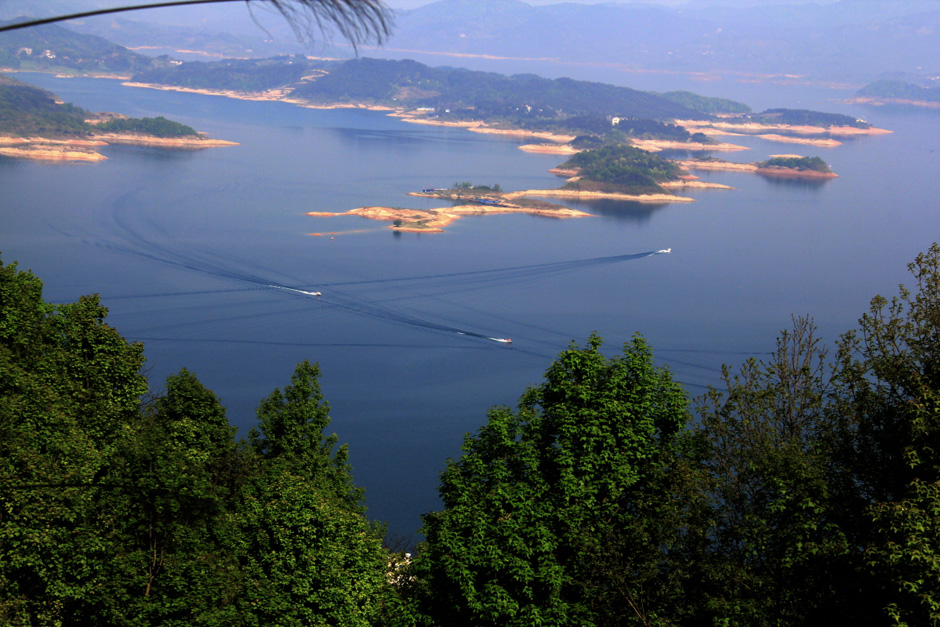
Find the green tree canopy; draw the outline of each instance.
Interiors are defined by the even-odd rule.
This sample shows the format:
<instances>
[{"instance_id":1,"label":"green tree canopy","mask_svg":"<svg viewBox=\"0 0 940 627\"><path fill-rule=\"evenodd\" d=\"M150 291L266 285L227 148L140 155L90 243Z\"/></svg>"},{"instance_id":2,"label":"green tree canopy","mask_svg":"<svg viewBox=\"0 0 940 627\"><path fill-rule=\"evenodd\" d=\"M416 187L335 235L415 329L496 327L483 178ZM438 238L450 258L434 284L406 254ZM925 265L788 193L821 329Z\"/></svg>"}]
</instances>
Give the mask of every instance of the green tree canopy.
<instances>
[{"instance_id":1,"label":"green tree canopy","mask_svg":"<svg viewBox=\"0 0 940 627\"><path fill-rule=\"evenodd\" d=\"M667 371L653 365L651 348L637 335L619 356L609 359L600 352L601 339L593 334L586 347L571 346L549 367L543 384L524 393L516 411L503 407L490 410L487 424L476 434L466 438L461 459L448 462L440 488L445 510L425 516L426 548L419 556L418 571L435 595L428 610L443 623L466 625L586 625L648 620L659 608L640 607L650 588L659 590L663 555L656 525L650 525L648 505L657 498L662 472L676 443L676 435L688 420L685 395Z\"/></svg>"}]
</instances>

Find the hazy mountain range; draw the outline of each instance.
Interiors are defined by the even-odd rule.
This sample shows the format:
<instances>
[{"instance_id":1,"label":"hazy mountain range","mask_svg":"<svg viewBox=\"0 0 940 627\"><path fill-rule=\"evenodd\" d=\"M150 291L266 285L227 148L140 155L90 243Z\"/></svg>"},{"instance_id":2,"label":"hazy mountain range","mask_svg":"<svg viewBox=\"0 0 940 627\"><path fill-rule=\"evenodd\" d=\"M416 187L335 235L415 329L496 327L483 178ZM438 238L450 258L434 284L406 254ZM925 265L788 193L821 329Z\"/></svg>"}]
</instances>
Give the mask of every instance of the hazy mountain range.
<instances>
[{"instance_id":1,"label":"hazy mountain range","mask_svg":"<svg viewBox=\"0 0 940 627\"><path fill-rule=\"evenodd\" d=\"M383 48L361 50L364 55L391 58L414 58L428 64L445 64L507 72L531 71L531 58L555 69L555 75L571 74L571 67L587 64L610 64L628 69L675 72L767 74L799 74L815 79L868 82L893 71L927 76L940 73L940 4L934 0L852 0L798 4L776 1L695 0L681 4L610 3L596 4L531 4L518 0L441 0L414 9L398 11L394 34ZM189 50L229 56L260 56L297 52L341 57L353 55L348 45L330 45L326 36L313 45L299 43L284 22L264 9L249 10L237 4L135 12L68 23L69 28L105 37L126 47L151 47L162 52ZM108 3L98 0L7 0L0 5L0 19L79 10Z\"/></svg>"}]
</instances>

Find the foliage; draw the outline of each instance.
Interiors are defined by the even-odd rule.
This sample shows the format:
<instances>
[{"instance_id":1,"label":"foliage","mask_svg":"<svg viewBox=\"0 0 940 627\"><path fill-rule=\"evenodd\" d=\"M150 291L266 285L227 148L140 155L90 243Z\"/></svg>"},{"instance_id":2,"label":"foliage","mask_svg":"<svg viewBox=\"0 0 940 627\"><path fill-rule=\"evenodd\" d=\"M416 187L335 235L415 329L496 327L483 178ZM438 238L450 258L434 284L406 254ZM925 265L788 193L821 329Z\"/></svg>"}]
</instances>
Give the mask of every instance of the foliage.
<instances>
[{"instance_id":1,"label":"foliage","mask_svg":"<svg viewBox=\"0 0 940 627\"><path fill-rule=\"evenodd\" d=\"M913 101L940 102L940 87L926 87L899 80L883 79L862 87L855 95L862 97L889 98Z\"/></svg>"},{"instance_id":2,"label":"foliage","mask_svg":"<svg viewBox=\"0 0 940 627\"><path fill-rule=\"evenodd\" d=\"M940 245L935 243L908 266L916 281L916 292L902 287L898 296L889 301L882 297L873 298L870 310L859 322L859 329L842 336L839 356L841 397L840 409L848 444L845 463L851 469L861 505L874 526L861 528L877 585L888 592L886 607L897 624L940 625L940 570L938 566L937 521L940 469L937 454L940 449L940 367Z\"/></svg>"},{"instance_id":3,"label":"foliage","mask_svg":"<svg viewBox=\"0 0 940 627\"><path fill-rule=\"evenodd\" d=\"M818 624L822 621L847 619L854 612L844 585L853 580L851 568L862 564L839 524L839 508L829 482L836 440L834 426L826 409L830 390L825 362L826 353L809 318L795 318L792 331L784 331L778 339L776 350L767 362L750 359L733 376L727 366L723 367L724 392L712 388L700 402L701 424L697 427L709 492L714 500L715 518L706 570L708 598L702 611L717 621L735 625Z\"/></svg>"},{"instance_id":4,"label":"foliage","mask_svg":"<svg viewBox=\"0 0 940 627\"><path fill-rule=\"evenodd\" d=\"M834 126L846 126L858 128L869 128L870 124L851 116L840 114L829 113L800 109L790 109L778 108L776 109L769 109L759 114L754 114L747 117L761 123L795 125L811 125L827 127Z\"/></svg>"},{"instance_id":5,"label":"foliage","mask_svg":"<svg viewBox=\"0 0 940 627\"><path fill-rule=\"evenodd\" d=\"M97 124L97 130L120 133L137 133L151 135L156 137L167 138L194 136L199 134L191 127L159 116L154 118L116 118Z\"/></svg>"},{"instance_id":6,"label":"foliage","mask_svg":"<svg viewBox=\"0 0 940 627\"><path fill-rule=\"evenodd\" d=\"M608 143L624 143L627 138L652 139L661 139L684 142L690 141L691 135L688 131L680 126L649 119L644 119L626 116L588 115L570 117L560 121L556 125L557 129L567 132L590 133L608 139Z\"/></svg>"},{"instance_id":7,"label":"foliage","mask_svg":"<svg viewBox=\"0 0 940 627\"><path fill-rule=\"evenodd\" d=\"M140 405L148 389L142 374L143 346L129 343L103 321L107 312L96 297L84 297L74 304L52 305L43 302L41 283L31 274L0 263L0 623L12 625L56 624L161 625L371 624L392 600L387 556L381 545L382 528L365 520L361 489L354 487L345 447L336 448L336 435L323 437L330 419L317 382L320 370L306 361L300 364L285 391L276 390L259 406L259 424L247 443L238 444L218 398L185 369L166 380L166 393L151 404Z\"/></svg>"},{"instance_id":8,"label":"foliage","mask_svg":"<svg viewBox=\"0 0 940 627\"><path fill-rule=\"evenodd\" d=\"M149 69L134 74L132 81L192 88L206 88L235 91L258 92L290 85L300 81L309 74L317 76L315 69L319 66L302 55L273 57L268 59L230 59L211 63L195 61Z\"/></svg>"},{"instance_id":9,"label":"foliage","mask_svg":"<svg viewBox=\"0 0 940 627\"><path fill-rule=\"evenodd\" d=\"M70 305L49 305L42 300L42 283L30 273L0 264L0 486L0 616L6 624L53 624L81 610L101 582L101 571L110 558L110 547L97 524L102 481L129 422L134 421L146 383L139 371L143 363L142 345L126 343L115 330L103 323L106 312L96 297L85 297Z\"/></svg>"},{"instance_id":10,"label":"foliage","mask_svg":"<svg viewBox=\"0 0 940 627\"><path fill-rule=\"evenodd\" d=\"M433 107L438 115L489 119L508 116L554 119L577 115L594 114L608 115L612 110L636 118L665 119L680 117L696 118L702 115L658 96L623 87L563 78L547 79L532 75L505 76L493 73L447 68L432 68L410 60L397 61L361 58L343 62L330 67L328 74L316 80L299 85L291 92L294 96L323 102L378 102L427 107Z\"/></svg>"},{"instance_id":11,"label":"foliage","mask_svg":"<svg viewBox=\"0 0 940 627\"><path fill-rule=\"evenodd\" d=\"M54 24L0 33L0 49L8 58L15 59L19 68L37 70L68 70L86 72L117 72L128 74L167 63L167 58L154 58L139 54L97 36L81 34Z\"/></svg>"},{"instance_id":12,"label":"foliage","mask_svg":"<svg viewBox=\"0 0 940 627\"><path fill-rule=\"evenodd\" d=\"M732 113L739 114L751 112L751 108L745 104L723 98L706 97L687 91L673 91L660 94L663 97L671 101L684 106L701 113L710 114Z\"/></svg>"},{"instance_id":13,"label":"foliage","mask_svg":"<svg viewBox=\"0 0 940 627\"><path fill-rule=\"evenodd\" d=\"M635 193L664 193L658 183L678 179L680 170L677 165L650 152L624 144L606 145L598 149L581 151L558 167L565 169L578 169L579 180L567 183L563 188L585 188L585 183L597 183L617 186L625 191L631 191Z\"/></svg>"},{"instance_id":14,"label":"foliage","mask_svg":"<svg viewBox=\"0 0 940 627\"><path fill-rule=\"evenodd\" d=\"M71 104L59 104L54 94L0 74L0 133L9 135L30 136L62 136L83 137L89 133L89 126L84 122L89 113Z\"/></svg>"},{"instance_id":15,"label":"foliage","mask_svg":"<svg viewBox=\"0 0 940 627\"><path fill-rule=\"evenodd\" d=\"M31 137L85 137L97 130L115 132L128 132L148 134L160 137L182 137L199 135L191 127L161 117L140 119L115 117L94 126L86 122L93 114L70 103L62 103L50 92L0 74L0 134Z\"/></svg>"},{"instance_id":16,"label":"foliage","mask_svg":"<svg viewBox=\"0 0 940 627\"><path fill-rule=\"evenodd\" d=\"M645 623L669 612L667 548L674 521L665 524L675 507L663 507L669 493L664 478L677 445L675 437L687 420L685 396L666 371L653 366L651 348L638 336L611 360L600 353L601 339L593 334L585 348L572 345L549 367L543 384L523 394L517 412L503 406L490 411L488 422L477 435L466 437L461 459L448 462L440 488L445 510L425 516L426 547L419 555L416 571L434 593L428 600L427 611L443 623L483 625L576 625Z\"/></svg>"},{"instance_id":17,"label":"foliage","mask_svg":"<svg viewBox=\"0 0 940 627\"><path fill-rule=\"evenodd\" d=\"M811 171L825 173L831 173L832 171L826 162L822 158L818 157L773 157L757 164L758 167L765 168L782 168L793 169L801 171Z\"/></svg>"}]
</instances>

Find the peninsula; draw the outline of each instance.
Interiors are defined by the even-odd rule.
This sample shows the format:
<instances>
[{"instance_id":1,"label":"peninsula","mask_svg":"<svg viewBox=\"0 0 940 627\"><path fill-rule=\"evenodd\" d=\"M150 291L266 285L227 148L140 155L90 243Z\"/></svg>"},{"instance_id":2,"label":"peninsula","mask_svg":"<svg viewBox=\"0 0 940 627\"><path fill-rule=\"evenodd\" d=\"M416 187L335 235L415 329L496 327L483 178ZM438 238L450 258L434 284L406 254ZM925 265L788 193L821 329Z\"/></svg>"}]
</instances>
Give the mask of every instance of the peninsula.
<instances>
[{"instance_id":1,"label":"peninsula","mask_svg":"<svg viewBox=\"0 0 940 627\"><path fill-rule=\"evenodd\" d=\"M100 161L107 158L97 150L109 144L130 144L189 150L232 145L237 143L209 138L188 126L161 117L136 119L113 113L94 114L74 105L61 102L54 94L17 80L0 74L0 155L8 157L60 161Z\"/></svg>"}]
</instances>

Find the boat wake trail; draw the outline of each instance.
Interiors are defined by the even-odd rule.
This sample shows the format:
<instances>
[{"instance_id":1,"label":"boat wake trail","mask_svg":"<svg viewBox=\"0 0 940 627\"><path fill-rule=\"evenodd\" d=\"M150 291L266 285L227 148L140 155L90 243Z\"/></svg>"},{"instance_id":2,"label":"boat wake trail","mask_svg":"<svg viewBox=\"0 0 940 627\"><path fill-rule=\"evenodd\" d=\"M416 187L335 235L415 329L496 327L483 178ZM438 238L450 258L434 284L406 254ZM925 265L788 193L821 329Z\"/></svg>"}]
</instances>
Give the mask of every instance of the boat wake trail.
<instances>
[{"instance_id":1,"label":"boat wake trail","mask_svg":"<svg viewBox=\"0 0 940 627\"><path fill-rule=\"evenodd\" d=\"M275 280L274 276L283 276L279 270L244 263L209 251L188 249L184 251L171 243L162 244L145 240L127 226L125 241L117 243L102 242L98 244L114 251L243 285L246 292L257 290L272 290L315 301L317 310L337 310L417 328L484 340L509 346L511 339L429 320L413 313L407 313L390 305L394 301L467 292L511 285L601 266L635 260L670 252L671 249L647 252L481 270L326 283L304 284L284 276L284 280ZM155 294L140 294L118 298L145 298L159 296ZM191 294L209 294L212 290L200 290ZM217 292L240 291L225 287ZM412 283L409 289L400 289Z\"/></svg>"}]
</instances>

